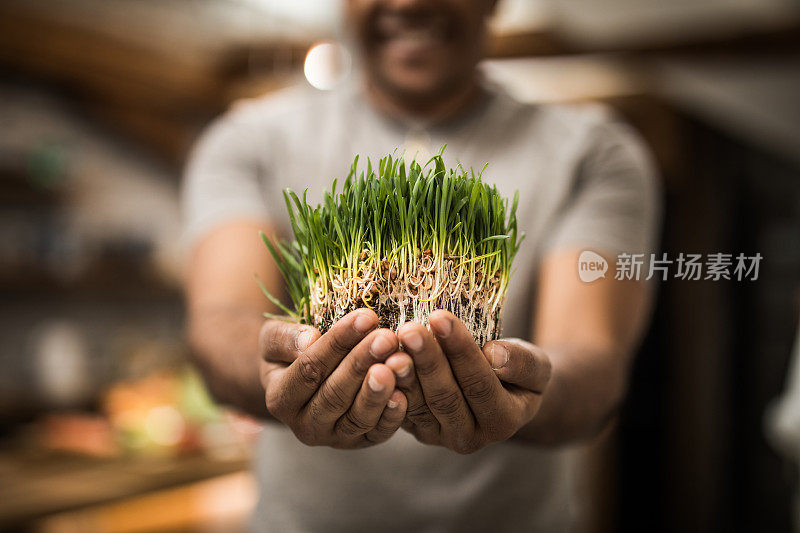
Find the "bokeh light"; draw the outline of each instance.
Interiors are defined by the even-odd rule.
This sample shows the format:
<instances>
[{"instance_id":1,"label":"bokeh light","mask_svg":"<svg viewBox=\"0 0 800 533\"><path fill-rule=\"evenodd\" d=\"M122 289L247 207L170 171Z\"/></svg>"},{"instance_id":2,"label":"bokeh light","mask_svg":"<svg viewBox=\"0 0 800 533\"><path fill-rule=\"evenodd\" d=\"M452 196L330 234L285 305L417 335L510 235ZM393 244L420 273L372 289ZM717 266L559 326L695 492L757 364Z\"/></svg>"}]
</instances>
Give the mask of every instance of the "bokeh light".
<instances>
[{"instance_id":1,"label":"bokeh light","mask_svg":"<svg viewBox=\"0 0 800 533\"><path fill-rule=\"evenodd\" d=\"M313 45L308 51L304 64L304 74L309 83L314 87L320 90L330 90L336 87L349 75L352 63L351 55L343 45L333 42L324 42Z\"/></svg>"}]
</instances>

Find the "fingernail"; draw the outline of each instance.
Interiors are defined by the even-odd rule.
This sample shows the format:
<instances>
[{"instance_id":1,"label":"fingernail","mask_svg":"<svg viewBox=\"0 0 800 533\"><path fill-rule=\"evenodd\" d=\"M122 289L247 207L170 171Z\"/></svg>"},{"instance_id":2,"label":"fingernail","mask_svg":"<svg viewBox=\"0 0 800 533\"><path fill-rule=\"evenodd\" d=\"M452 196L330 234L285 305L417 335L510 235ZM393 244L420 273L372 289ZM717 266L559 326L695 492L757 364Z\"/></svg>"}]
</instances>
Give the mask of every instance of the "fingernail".
<instances>
[{"instance_id":1,"label":"fingernail","mask_svg":"<svg viewBox=\"0 0 800 533\"><path fill-rule=\"evenodd\" d=\"M392 343L383 335L378 334L373 341L370 346L370 351L371 355L375 358L381 358L384 356L388 355L392 348Z\"/></svg>"},{"instance_id":2,"label":"fingernail","mask_svg":"<svg viewBox=\"0 0 800 533\"><path fill-rule=\"evenodd\" d=\"M390 409L394 409L398 407L399 403L390 399L387 403L387 407Z\"/></svg>"},{"instance_id":3,"label":"fingernail","mask_svg":"<svg viewBox=\"0 0 800 533\"><path fill-rule=\"evenodd\" d=\"M506 348L499 344L493 343L491 347L491 352L492 368L497 369L501 368L507 364L509 360L509 353Z\"/></svg>"},{"instance_id":4,"label":"fingernail","mask_svg":"<svg viewBox=\"0 0 800 533\"><path fill-rule=\"evenodd\" d=\"M385 388L383 384L382 384L372 375L370 375L368 379L368 385L370 389L374 392L381 392Z\"/></svg>"},{"instance_id":5,"label":"fingernail","mask_svg":"<svg viewBox=\"0 0 800 533\"><path fill-rule=\"evenodd\" d=\"M297 350L302 351L306 350L311 344L313 340L313 331L309 329L305 329L298 334L295 340Z\"/></svg>"},{"instance_id":6,"label":"fingernail","mask_svg":"<svg viewBox=\"0 0 800 533\"><path fill-rule=\"evenodd\" d=\"M412 367L411 363L400 370L397 374L398 377L403 378L407 376L411 373Z\"/></svg>"},{"instance_id":7,"label":"fingernail","mask_svg":"<svg viewBox=\"0 0 800 533\"><path fill-rule=\"evenodd\" d=\"M441 317L431 322L431 325L435 332L439 337L446 337L450 334L452 330L452 326L451 322L449 318Z\"/></svg>"},{"instance_id":8,"label":"fingernail","mask_svg":"<svg viewBox=\"0 0 800 533\"><path fill-rule=\"evenodd\" d=\"M403 344L407 347L414 351L418 351L422 349L424 341L422 337L419 333L415 331L411 331L403 337Z\"/></svg>"},{"instance_id":9,"label":"fingernail","mask_svg":"<svg viewBox=\"0 0 800 533\"><path fill-rule=\"evenodd\" d=\"M357 331L361 333L365 333L371 330L374 326L374 322L372 318L366 313L362 312L363 313L359 313L355 320L354 326Z\"/></svg>"}]
</instances>

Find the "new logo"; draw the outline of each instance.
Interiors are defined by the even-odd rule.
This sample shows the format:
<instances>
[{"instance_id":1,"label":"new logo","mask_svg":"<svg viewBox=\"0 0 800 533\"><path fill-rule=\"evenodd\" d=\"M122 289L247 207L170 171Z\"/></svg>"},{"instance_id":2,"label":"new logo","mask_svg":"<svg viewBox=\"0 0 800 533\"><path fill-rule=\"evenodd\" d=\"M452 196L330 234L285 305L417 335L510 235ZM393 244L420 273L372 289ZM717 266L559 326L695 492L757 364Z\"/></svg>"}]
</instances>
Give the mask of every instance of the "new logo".
<instances>
[{"instance_id":1,"label":"new logo","mask_svg":"<svg viewBox=\"0 0 800 533\"><path fill-rule=\"evenodd\" d=\"M605 274L608 269L608 263L601 255L589 250L583 250L579 256L578 263L578 275L581 281L586 282L592 282L600 278L605 278Z\"/></svg>"}]
</instances>

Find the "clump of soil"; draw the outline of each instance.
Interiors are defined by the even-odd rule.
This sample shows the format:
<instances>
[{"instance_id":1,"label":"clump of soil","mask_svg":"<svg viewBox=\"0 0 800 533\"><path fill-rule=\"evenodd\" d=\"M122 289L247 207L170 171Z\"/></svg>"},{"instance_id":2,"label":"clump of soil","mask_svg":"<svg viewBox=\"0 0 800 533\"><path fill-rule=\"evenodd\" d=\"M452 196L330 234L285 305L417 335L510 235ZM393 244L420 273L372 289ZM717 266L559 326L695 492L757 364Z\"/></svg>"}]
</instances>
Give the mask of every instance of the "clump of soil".
<instances>
[{"instance_id":1,"label":"clump of soil","mask_svg":"<svg viewBox=\"0 0 800 533\"><path fill-rule=\"evenodd\" d=\"M427 325L429 315L438 308L450 311L466 325L479 345L499 337L501 332L502 312L505 297L500 290L500 274L486 276L480 267L466 268L461 257L446 255L437 261L430 250L417 251L416 269L399 268L388 260L372 261L368 250L361 253L361 261L355 275L350 277L347 272L333 276L328 286L318 286L312 292L311 312L314 326L324 333L339 319L355 309L366 307L373 309L379 317L379 326L396 331L402 324L412 321Z\"/></svg>"}]
</instances>

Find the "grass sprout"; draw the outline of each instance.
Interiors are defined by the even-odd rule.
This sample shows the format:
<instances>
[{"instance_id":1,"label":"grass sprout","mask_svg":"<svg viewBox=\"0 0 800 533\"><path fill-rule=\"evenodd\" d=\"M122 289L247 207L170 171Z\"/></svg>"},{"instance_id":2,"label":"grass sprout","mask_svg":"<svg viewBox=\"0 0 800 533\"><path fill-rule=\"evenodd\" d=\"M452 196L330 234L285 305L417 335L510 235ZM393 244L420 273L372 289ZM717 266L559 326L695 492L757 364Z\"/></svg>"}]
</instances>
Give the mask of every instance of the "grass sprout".
<instances>
[{"instance_id":1,"label":"grass sprout","mask_svg":"<svg viewBox=\"0 0 800 533\"><path fill-rule=\"evenodd\" d=\"M460 167L448 168L443 161L443 149L424 164L389 155L381 159L375 168L368 159L365 170L359 171L357 155L338 193L336 179L318 206L307 203L307 188L301 196L289 189L283 192L295 240L287 241L261 236L286 282L292 305L286 306L259 284L266 295L292 320L313 325L325 333L336 320L356 308L369 307L377 311L381 326L395 330L408 320L426 324L429 314L436 309L448 309L463 321L480 344L500 336L502 313L514 258L524 237L517 229L518 192L510 203L495 188L483 182L479 173Z\"/></svg>"}]
</instances>

